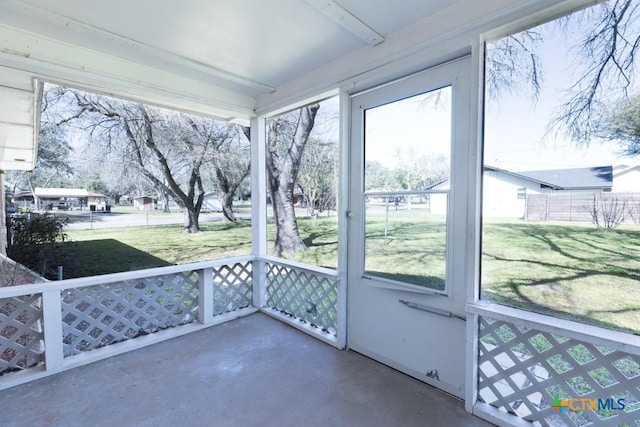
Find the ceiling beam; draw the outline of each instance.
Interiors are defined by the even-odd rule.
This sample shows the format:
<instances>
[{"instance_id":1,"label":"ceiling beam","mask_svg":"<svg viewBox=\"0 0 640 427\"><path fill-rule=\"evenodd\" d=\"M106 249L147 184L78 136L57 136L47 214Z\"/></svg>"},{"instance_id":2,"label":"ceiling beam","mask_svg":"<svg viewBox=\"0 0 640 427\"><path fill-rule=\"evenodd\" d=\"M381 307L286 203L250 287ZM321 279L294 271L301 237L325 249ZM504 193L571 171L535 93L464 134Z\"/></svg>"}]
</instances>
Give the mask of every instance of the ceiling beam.
<instances>
[{"instance_id":1,"label":"ceiling beam","mask_svg":"<svg viewBox=\"0 0 640 427\"><path fill-rule=\"evenodd\" d=\"M374 46L384 41L384 37L372 29L366 24L335 1L333 0L304 0L308 4L324 14L339 25L368 44Z\"/></svg>"}]
</instances>

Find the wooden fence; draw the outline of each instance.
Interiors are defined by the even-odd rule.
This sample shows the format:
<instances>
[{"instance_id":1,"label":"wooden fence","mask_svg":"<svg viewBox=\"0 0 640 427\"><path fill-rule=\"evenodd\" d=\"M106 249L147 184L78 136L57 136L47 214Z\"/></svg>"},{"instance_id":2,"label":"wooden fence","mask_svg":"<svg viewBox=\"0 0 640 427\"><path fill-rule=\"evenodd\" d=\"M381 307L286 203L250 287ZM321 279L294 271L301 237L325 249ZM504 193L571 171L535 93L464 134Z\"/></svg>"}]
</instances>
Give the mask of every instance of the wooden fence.
<instances>
[{"instance_id":1,"label":"wooden fence","mask_svg":"<svg viewBox=\"0 0 640 427\"><path fill-rule=\"evenodd\" d=\"M624 223L640 224L640 193L601 193L579 192L557 192L545 194L527 195L524 215L525 221L565 221L592 222L594 208L600 209L619 210L625 218Z\"/></svg>"}]
</instances>

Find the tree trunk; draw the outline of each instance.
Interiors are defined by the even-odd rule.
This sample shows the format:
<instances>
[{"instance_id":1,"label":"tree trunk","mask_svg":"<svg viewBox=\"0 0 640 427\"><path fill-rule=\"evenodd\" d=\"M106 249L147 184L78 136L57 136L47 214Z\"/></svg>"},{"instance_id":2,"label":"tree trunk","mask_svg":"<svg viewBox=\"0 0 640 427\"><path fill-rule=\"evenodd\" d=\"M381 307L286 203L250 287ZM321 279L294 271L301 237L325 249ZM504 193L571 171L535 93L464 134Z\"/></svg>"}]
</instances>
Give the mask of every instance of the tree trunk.
<instances>
[{"instance_id":1,"label":"tree trunk","mask_svg":"<svg viewBox=\"0 0 640 427\"><path fill-rule=\"evenodd\" d=\"M163 213L170 213L169 202L170 204L170 196L167 192L163 191L161 191L161 193L163 201Z\"/></svg>"},{"instance_id":2,"label":"tree trunk","mask_svg":"<svg viewBox=\"0 0 640 427\"><path fill-rule=\"evenodd\" d=\"M219 195L222 208L223 217L225 221L232 222L236 222L237 220L233 211L233 200L235 191L230 193L228 192L223 192Z\"/></svg>"},{"instance_id":3,"label":"tree trunk","mask_svg":"<svg viewBox=\"0 0 640 427\"><path fill-rule=\"evenodd\" d=\"M185 206L184 211L184 222L183 233L196 233L200 231L199 226L199 212L194 209Z\"/></svg>"},{"instance_id":4,"label":"tree trunk","mask_svg":"<svg viewBox=\"0 0 640 427\"><path fill-rule=\"evenodd\" d=\"M300 109L300 115L293 134L288 144L287 154L279 160L276 150L278 120L271 121L268 131L268 145L266 167L276 229L276 236L273 253L276 256L294 256L297 252L304 251L306 248L299 234L295 214L293 192L303 153L314 125L316 114L319 108L318 103Z\"/></svg>"},{"instance_id":5,"label":"tree trunk","mask_svg":"<svg viewBox=\"0 0 640 427\"><path fill-rule=\"evenodd\" d=\"M277 256L293 256L297 253L307 248L299 235L293 202L293 186L279 185L271 185L270 191L272 200L273 211L276 228L276 235L273 253ZM288 180L286 176L281 178Z\"/></svg>"}]
</instances>

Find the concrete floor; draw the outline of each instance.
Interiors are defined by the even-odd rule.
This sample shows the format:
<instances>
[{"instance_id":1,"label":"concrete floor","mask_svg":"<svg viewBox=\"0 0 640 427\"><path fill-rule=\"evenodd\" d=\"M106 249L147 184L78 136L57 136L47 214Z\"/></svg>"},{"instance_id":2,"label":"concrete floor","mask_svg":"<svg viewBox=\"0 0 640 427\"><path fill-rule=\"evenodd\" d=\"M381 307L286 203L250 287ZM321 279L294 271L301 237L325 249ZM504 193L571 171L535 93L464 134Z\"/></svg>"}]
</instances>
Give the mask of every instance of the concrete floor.
<instances>
[{"instance_id":1,"label":"concrete floor","mask_svg":"<svg viewBox=\"0 0 640 427\"><path fill-rule=\"evenodd\" d=\"M0 423L3 427L46 426L377 426L489 426L484 422L466 413L461 402L431 387L354 352L337 350L263 314L255 314L250 316L125 354L78 368L37 381L0 392Z\"/></svg>"}]
</instances>

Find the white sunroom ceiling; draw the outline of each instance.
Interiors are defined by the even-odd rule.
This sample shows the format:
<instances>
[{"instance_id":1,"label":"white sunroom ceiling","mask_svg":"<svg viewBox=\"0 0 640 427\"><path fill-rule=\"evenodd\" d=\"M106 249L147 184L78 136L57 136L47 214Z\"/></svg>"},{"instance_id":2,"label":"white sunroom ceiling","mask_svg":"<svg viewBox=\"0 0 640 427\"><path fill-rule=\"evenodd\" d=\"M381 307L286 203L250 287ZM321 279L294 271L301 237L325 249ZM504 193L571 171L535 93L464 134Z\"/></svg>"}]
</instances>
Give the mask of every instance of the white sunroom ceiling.
<instances>
[{"instance_id":1,"label":"white sunroom ceiling","mask_svg":"<svg viewBox=\"0 0 640 427\"><path fill-rule=\"evenodd\" d=\"M449 0L338 0L221 0L213 1L191 0L112 0L108 1L84 0L4 0L0 6L0 24L109 55L185 77L251 97L270 92L279 86L363 47L369 43L357 32L364 27L384 37L458 2ZM5 52L10 52L12 46L5 46Z\"/></svg>"}]
</instances>

